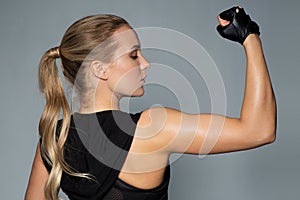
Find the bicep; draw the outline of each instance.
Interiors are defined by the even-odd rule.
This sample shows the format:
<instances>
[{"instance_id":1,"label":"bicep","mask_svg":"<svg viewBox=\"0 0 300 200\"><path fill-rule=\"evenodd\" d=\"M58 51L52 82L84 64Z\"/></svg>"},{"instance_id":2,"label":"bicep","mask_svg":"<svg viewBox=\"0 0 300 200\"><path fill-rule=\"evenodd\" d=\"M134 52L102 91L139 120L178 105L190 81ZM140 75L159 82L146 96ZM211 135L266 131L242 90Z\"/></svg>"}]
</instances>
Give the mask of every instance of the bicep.
<instances>
[{"instance_id":1,"label":"bicep","mask_svg":"<svg viewBox=\"0 0 300 200\"><path fill-rule=\"evenodd\" d=\"M190 122L184 122L182 125L182 131L178 133L178 140L186 137L190 139L190 143L186 145L186 148L182 152L194 154L209 154L222 153L245 150L248 149L253 148L257 146L253 138L251 138L250 130L247 130L246 126L237 118L231 118L224 116L220 115L208 114L201 114L197 115L189 115L186 117L194 120L196 120L192 118L197 118L197 128L193 130L188 130L196 125L190 125ZM174 150L181 148L179 144L178 146L174 145Z\"/></svg>"},{"instance_id":2,"label":"bicep","mask_svg":"<svg viewBox=\"0 0 300 200\"><path fill-rule=\"evenodd\" d=\"M155 144L159 144L159 150L170 153L178 152L176 153L201 154L209 154L222 153L250 149L261 145L260 139L256 134L252 134L252 131L250 127L241 122L241 120L236 118L230 118L225 116L210 114L188 114L173 109L165 108L160 108L152 111L152 118L153 124L157 123L160 127L156 129L159 130L156 135L152 139Z\"/></svg>"},{"instance_id":3,"label":"bicep","mask_svg":"<svg viewBox=\"0 0 300 200\"><path fill-rule=\"evenodd\" d=\"M25 200L29 199L32 200L37 199L42 200L40 199L45 199L44 192L44 187L48 178L49 175L47 170L43 162L40 151L40 143L38 143L36 150L35 158L34 159L30 176L25 196Z\"/></svg>"}]
</instances>

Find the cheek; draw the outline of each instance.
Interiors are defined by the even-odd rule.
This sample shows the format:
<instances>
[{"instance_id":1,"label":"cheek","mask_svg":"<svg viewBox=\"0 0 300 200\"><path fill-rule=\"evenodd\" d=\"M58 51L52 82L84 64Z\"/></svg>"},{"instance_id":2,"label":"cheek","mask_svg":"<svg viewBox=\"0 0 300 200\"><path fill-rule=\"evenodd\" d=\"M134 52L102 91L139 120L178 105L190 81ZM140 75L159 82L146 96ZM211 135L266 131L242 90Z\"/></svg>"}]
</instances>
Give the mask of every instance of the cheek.
<instances>
[{"instance_id":1,"label":"cheek","mask_svg":"<svg viewBox=\"0 0 300 200\"><path fill-rule=\"evenodd\" d=\"M129 69L122 68L118 73L114 74L113 78L111 79L113 80L111 86L114 88L110 88L116 93L118 93L122 95L132 95L135 91L141 87L143 83L142 84L141 77L141 73L139 67L133 67Z\"/></svg>"}]
</instances>

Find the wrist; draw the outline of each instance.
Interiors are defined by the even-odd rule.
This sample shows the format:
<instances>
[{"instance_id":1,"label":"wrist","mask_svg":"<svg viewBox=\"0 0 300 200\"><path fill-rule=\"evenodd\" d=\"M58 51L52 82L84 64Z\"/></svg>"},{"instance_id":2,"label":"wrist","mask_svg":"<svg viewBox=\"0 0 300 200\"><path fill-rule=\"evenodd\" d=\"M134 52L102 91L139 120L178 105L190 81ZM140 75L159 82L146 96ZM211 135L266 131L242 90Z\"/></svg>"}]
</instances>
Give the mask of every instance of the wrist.
<instances>
[{"instance_id":1,"label":"wrist","mask_svg":"<svg viewBox=\"0 0 300 200\"><path fill-rule=\"evenodd\" d=\"M243 43L243 45L245 48L250 45L254 43L258 43L256 42L260 43L260 39L258 35L253 33L252 33L248 35Z\"/></svg>"}]
</instances>

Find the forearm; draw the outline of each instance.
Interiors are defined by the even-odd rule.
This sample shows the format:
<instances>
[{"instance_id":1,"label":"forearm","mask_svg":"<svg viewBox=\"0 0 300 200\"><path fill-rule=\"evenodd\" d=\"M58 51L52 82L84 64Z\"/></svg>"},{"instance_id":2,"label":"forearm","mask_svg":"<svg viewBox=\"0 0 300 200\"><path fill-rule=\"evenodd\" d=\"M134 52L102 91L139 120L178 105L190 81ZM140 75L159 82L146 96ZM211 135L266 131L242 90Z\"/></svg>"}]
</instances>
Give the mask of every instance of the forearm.
<instances>
[{"instance_id":1,"label":"forearm","mask_svg":"<svg viewBox=\"0 0 300 200\"><path fill-rule=\"evenodd\" d=\"M258 134L267 134L261 136L274 137L276 126L276 103L272 86L268 71L265 60L262 47L261 42L258 36L254 34L250 34L247 38L243 44L245 49L247 59L246 78L244 99L241 112L241 122L246 126L252 131Z\"/></svg>"}]
</instances>

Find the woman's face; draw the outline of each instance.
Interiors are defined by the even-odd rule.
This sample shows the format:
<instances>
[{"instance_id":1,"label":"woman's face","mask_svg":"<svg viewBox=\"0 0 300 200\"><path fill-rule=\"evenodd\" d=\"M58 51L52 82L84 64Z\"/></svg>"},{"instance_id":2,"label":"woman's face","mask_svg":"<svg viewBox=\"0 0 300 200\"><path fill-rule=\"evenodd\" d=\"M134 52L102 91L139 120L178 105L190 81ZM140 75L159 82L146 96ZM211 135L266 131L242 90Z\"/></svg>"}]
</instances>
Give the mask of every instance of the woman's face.
<instances>
[{"instance_id":1,"label":"woman's face","mask_svg":"<svg viewBox=\"0 0 300 200\"><path fill-rule=\"evenodd\" d=\"M107 84L110 89L113 93L119 97L128 96L140 96L144 94L144 90L143 85L145 81L146 74L145 72L150 66L149 62L145 59L141 53L140 44L135 32L131 28L127 26L123 26L115 32L113 36L117 38L119 44L114 57L115 57L114 61L107 66L107 73L108 75Z\"/></svg>"}]
</instances>

